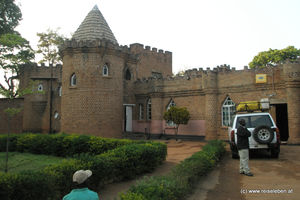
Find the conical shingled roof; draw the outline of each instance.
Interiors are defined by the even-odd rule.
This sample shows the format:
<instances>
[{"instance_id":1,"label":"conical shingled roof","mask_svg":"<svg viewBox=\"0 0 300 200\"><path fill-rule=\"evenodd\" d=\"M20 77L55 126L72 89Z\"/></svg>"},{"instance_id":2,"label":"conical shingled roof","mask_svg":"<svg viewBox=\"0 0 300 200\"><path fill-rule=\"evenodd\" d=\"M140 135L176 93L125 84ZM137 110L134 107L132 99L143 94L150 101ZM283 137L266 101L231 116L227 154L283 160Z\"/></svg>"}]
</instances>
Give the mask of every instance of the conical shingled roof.
<instances>
[{"instance_id":1,"label":"conical shingled roof","mask_svg":"<svg viewBox=\"0 0 300 200\"><path fill-rule=\"evenodd\" d=\"M100 11L96 5L88 14L75 33L74 32L73 39L80 41L92 40L101 39L105 39L110 41L114 43L114 44L118 44L118 43L115 37L105 19Z\"/></svg>"}]
</instances>

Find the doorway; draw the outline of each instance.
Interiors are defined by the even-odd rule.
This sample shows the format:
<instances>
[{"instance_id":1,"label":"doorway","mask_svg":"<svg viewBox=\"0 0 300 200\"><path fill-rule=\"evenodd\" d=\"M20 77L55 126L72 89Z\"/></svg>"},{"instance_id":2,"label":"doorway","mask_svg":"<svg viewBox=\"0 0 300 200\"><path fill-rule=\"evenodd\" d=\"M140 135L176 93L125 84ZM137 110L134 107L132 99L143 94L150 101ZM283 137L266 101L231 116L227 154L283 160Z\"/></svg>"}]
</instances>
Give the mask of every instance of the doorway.
<instances>
[{"instance_id":1,"label":"doorway","mask_svg":"<svg viewBox=\"0 0 300 200\"><path fill-rule=\"evenodd\" d=\"M288 141L289 136L288 119L287 104L275 104L276 110L276 124L280 132L280 137L281 141Z\"/></svg>"},{"instance_id":2,"label":"doorway","mask_svg":"<svg viewBox=\"0 0 300 200\"><path fill-rule=\"evenodd\" d=\"M125 132L132 132L132 106L125 106Z\"/></svg>"}]
</instances>

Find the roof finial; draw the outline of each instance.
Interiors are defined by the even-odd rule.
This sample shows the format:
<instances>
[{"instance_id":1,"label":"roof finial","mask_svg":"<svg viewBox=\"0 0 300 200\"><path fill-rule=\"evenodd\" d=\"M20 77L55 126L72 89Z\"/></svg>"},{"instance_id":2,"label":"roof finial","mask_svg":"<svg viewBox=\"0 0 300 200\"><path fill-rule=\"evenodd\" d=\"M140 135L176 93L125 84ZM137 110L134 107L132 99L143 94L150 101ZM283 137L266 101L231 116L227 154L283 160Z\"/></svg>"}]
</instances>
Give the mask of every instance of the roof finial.
<instances>
[{"instance_id":1,"label":"roof finial","mask_svg":"<svg viewBox=\"0 0 300 200\"><path fill-rule=\"evenodd\" d=\"M99 9L97 5L95 5L92 10L99 10Z\"/></svg>"}]
</instances>

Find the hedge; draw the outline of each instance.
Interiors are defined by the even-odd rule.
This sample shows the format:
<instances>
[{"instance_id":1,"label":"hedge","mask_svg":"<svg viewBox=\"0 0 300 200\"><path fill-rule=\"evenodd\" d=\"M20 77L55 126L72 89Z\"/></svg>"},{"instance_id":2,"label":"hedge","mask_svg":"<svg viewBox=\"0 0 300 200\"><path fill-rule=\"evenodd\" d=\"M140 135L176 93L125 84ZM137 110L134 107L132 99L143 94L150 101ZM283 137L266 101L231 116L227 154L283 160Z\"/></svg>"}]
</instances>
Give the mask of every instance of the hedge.
<instances>
[{"instance_id":1,"label":"hedge","mask_svg":"<svg viewBox=\"0 0 300 200\"><path fill-rule=\"evenodd\" d=\"M35 154L39 154L52 155L62 157L69 157L77 154L88 153L93 155L97 155L124 145L135 143L146 143L142 141L134 141L126 139L117 139L103 138L94 136L80 135L54 134L53 135L39 134L34 134L30 133L28 134L22 134L14 135L10 136L9 141L9 151L27 152ZM7 135L0 135L0 151L6 151L6 145Z\"/></svg>"},{"instance_id":2,"label":"hedge","mask_svg":"<svg viewBox=\"0 0 300 200\"><path fill-rule=\"evenodd\" d=\"M127 193L120 194L121 200L177 200L182 199L192 192L192 190L200 177L204 175L212 168L225 152L225 146L224 142L215 140L217 141L211 141L203 147L202 151L196 153L191 156L183 161L172 169L172 170L168 175L160 177L146 177L133 186L131 186Z\"/></svg>"},{"instance_id":3,"label":"hedge","mask_svg":"<svg viewBox=\"0 0 300 200\"><path fill-rule=\"evenodd\" d=\"M64 161L60 164L49 166L37 172L32 172L26 171L14 174L8 173L0 173L0 199L22 199L26 200L33 199L60 199L72 189L72 176L75 171L81 169L92 169L93 175L89 181L91 188L95 190L108 183L133 178L138 175L152 170L166 158L167 148L165 144L154 142L139 142L127 140L107 139L99 138L91 136L59 135L41 137L41 135L31 134L23 136L13 136L11 142L12 146L17 150L35 153L47 152L52 154L67 155L71 153L66 154L62 152L68 147L70 151L77 154L73 159L69 159ZM84 140L86 145L80 145L76 148L76 144L81 144ZM55 151L48 148L53 143ZM3 145L3 136L0 140L0 145ZM58 142L58 144L54 144L53 140ZM45 148L45 150L39 150L38 148ZM101 154L95 155L100 152L106 152ZM114 149L108 150L115 147L119 147ZM83 150L82 154L79 149Z\"/></svg>"}]
</instances>

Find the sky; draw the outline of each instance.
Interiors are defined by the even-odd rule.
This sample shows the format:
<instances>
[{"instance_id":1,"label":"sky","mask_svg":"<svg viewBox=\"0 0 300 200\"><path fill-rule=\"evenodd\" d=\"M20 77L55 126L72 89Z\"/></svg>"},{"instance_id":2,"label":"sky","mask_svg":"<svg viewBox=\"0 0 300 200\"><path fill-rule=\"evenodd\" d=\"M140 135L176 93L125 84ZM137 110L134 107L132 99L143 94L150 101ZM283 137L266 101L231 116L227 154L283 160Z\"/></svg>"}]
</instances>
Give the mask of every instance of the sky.
<instances>
[{"instance_id":1,"label":"sky","mask_svg":"<svg viewBox=\"0 0 300 200\"><path fill-rule=\"evenodd\" d=\"M23 19L17 29L23 37L30 41L31 46L35 49L38 41L37 32L45 32L49 28L53 29L60 28L58 32L69 38L74 33L91 9L97 4L120 45L129 45L133 43L137 43L173 52L173 73L192 68L213 68L219 65L226 64L241 70L261 51L266 51L270 48L275 49L281 49L291 45L300 48L300 0L181 0L83 0L15 0L20 6L23 15Z\"/></svg>"}]
</instances>

